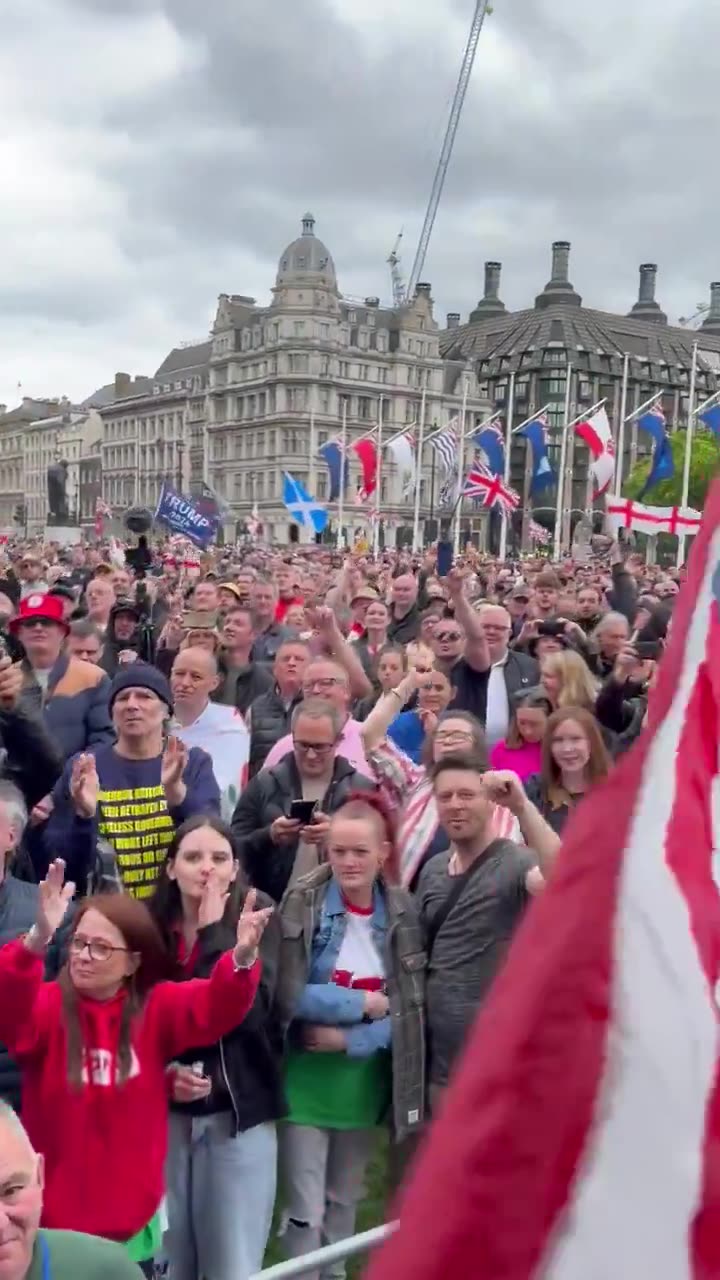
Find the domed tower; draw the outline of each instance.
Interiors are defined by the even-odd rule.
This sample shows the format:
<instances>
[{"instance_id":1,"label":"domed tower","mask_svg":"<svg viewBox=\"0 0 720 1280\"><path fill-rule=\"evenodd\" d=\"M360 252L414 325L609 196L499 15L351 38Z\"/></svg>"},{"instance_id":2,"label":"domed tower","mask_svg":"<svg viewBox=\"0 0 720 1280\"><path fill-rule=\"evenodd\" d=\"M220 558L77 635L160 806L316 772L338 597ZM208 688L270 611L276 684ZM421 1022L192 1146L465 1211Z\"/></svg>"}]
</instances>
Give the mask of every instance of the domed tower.
<instances>
[{"instance_id":1,"label":"domed tower","mask_svg":"<svg viewBox=\"0 0 720 1280\"><path fill-rule=\"evenodd\" d=\"M280 258L274 291L273 307L292 307L337 310L340 298L334 262L328 249L315 234L315 219L311 213L306 213L302 220L302 234L285 248Z\"/></svg>"}]
</instances>

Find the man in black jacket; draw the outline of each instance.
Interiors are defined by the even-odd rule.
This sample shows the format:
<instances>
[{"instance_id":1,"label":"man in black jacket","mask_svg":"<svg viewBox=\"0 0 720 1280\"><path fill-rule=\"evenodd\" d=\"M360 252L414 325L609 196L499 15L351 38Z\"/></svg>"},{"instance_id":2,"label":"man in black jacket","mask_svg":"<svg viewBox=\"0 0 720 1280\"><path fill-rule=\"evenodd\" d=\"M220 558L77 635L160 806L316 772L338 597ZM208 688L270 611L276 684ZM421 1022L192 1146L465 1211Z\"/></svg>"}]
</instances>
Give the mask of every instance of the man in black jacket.
<instances>
[{"instance_id":1,"label":"man in black jacket","mask_svg":"<svg viewBox=\"0 0 720 1280\"><path fill-rule=\"evenodd\" d=\"M324 700L311 698L295 708L292 717L293 751L276 766L263 771L252 780L238 801L232 821L232 829L238 844L239 854L250 882L278 903L288 887L319 865L331 815L343 804L352 791L374 789L376 784L359 773L342 757L334 754L343 727L338 709ZM309 823L292 816L292 802L302 800L315 804L316 808Z\"/></svg>"},{"instance_id":2,"label":"man in black jacket","mask_svg":"<svg viewBox=\"0 0 720 1280\"><path fill-rule=\"evenodd\" d=\"M0 660L0 776L13 782L21 792L29 810L51 791L62 771L63 760L42 719L23 704L24 673L20 663L13 664L8 656Z\"/></svg>"},{"instance_id":3,"label":"man in black jacket","mask_svg":"<svg viewBox=\"0 0 720 1280\"><path fill-rule=\"evenodd\" d=\"M261 768L272 747L289 732L291 714L302 697L303 677L310 658L310 649L302 641L288 640L281 645L273 662L274 687L255 699L250 708L246 721L251 734L249 773L251 779Z\"/></svg>"}]
</instances>

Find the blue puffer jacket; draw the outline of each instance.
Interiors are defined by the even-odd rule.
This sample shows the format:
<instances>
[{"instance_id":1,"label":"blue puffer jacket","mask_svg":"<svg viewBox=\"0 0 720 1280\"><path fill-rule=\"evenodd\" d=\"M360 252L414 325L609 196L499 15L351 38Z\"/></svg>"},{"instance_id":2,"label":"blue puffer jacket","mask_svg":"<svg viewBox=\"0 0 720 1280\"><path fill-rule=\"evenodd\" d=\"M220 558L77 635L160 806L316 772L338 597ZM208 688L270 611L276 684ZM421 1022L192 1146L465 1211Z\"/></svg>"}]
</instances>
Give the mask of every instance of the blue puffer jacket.
<instances>
[{"instance_id":1,"label":"blue puffer jacket","mask_svg":"<svg viewBox=\"0 0 720 1280\"><path fill-rule=\"evenodd\" d=\"M110 684L107 674L93 664L61 654L51 670L45 695L33 676L31 668L25 662L26 682L20 705L42 714L46 725L65 758L114 741L115 735L108 707Z\"/></svg>"}]
</instances>

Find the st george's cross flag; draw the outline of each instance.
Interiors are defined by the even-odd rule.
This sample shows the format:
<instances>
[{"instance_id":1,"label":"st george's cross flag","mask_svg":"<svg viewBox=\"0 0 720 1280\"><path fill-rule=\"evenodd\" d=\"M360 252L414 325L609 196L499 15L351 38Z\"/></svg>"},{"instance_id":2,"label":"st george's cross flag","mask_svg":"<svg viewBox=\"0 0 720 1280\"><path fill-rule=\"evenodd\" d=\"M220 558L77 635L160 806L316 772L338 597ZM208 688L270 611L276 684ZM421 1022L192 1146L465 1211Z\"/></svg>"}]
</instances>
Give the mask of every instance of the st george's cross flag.
<instances>
[{"instance_id":1,"label":"st george's cross flag","mask_svg":"<svg viewBox=\"0 0 720 1280\"><path fill-rule=\"evenodd\" d=\"M400 1203L400 1227L369 1271L370 1280L716 1280L720 1273L720 898L713 872L714 830L713 794L718 783L720 722L720 482L715 482L675 612L670 640L650 702L649 721L634 747L574 811L545 894L531 905L475 1027L423 1154Z\"/></svg>"}]
</instances>

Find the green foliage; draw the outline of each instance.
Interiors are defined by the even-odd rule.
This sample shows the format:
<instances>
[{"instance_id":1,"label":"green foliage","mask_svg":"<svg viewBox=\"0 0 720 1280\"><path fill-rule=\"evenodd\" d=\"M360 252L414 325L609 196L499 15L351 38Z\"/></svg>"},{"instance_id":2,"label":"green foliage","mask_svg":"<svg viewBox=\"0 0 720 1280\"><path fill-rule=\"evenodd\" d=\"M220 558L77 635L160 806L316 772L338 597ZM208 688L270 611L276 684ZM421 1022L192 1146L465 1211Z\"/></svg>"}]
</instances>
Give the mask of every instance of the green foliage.
<instances>
[{"instance_id":1,"label":"green foliage","mask_svg":"<svg viewBox=\"0 0 720 1280\"><path fill-rule=\"evenodd\" d=\"M693 433L688 506L702 511L709 486L713 478L720 474L720 447L713 434L705 430L697 430ZM663 481L648 492L643 500L653 506L681 506L685 447L685 431L678 431L669 436L674 461L675 473L672 479ZM638 499L651 465L650 458L645 458L632 469L623 486L623 496L633 499Z\"/></svg>"}]
</instances>

